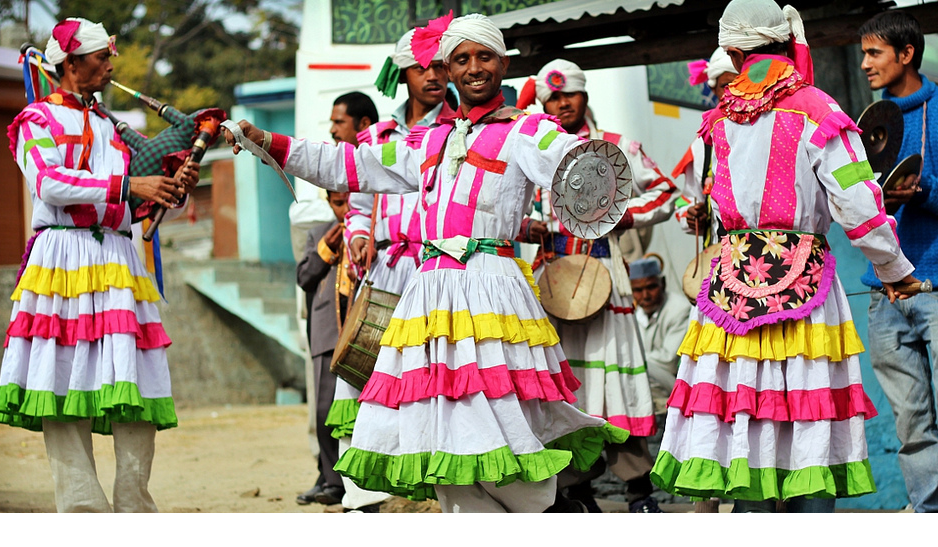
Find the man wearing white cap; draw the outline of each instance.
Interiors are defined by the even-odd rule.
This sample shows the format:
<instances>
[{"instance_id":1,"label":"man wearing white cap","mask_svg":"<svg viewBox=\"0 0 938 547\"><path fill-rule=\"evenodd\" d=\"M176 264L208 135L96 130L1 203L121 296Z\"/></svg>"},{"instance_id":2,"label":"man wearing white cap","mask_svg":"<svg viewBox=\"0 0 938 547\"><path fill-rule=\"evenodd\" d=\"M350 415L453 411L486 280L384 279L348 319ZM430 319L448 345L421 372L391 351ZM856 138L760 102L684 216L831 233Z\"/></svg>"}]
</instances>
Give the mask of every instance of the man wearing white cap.
<instances>
[{"instance_id":1,"label":"man wearing white cap","mask_svg":"<svg viewBox=\"0 0 938 547\"><path fill-rule=\"evenodd\" d=\"M419 266L421 246L420 222L417 210L419 193L413 192L405 195L353 193L350 198L350 210L346 217L346 239L351 258L363 275L366 264L366 243L374 235L376 251L368 278L374 289L400 294ZM404 140L413 126L436 127L444 117L453 118L456 111L445 101L448 81L441 56L437 54L428 68L420 66L412 54L410 45L415 30L409 30L398 42L393 55L388 58L375 84L382 94L394 99L400 84L406 84L408 97L392 114L390 120L375 123L358 135L358 144L382 144ZM359 406L358 399L362 392L338 377L334 400L325 424L333 428L333 435L339 438L339 456L349 448ZM362 490L346 477L342 477L345 488L342 504L347 511L373 512L378 510L378 504L388 497L387 493ZM377 213L372 234L372 215Z\"/></svg>"},{"instance_id":2,"label":"man wearing white cap","mask_svg":"<svg viewBox=\"0 0 938 547\"><path fill-rule=\"evenodd\" d=\"M651 478L663 489L681 496L735 498L734 512L774 512L777 500L785 501L788 512L833 512L835 498L875 492L863 424L877 412L863 389L858 355L863 351L825 236L834 220L840 224L853 244L869 258L891 301L909 297L897 291L897 285L916 282L882 205L882 193L866 158L857 127L834 100L810 84L814 75L799 13L788 5L783 10L771 0L732 0L719 21L719 45L726 50L740 74L728 87L718 108L705 114L700 135L715 148L714 186L711 194L728 234L721 239L721 255L704 281L681 350L681 362L669 404L664 436Z\"/></svg>"},{"instance_id":3,"label":"man wearing white cap","mask_svg":"<svg viewBox=\"0 0 938 547\"><path fill-rule=\"evenodd\" d=\"M529 265L515 258L510 240L516 236L536 184L548 185L563 157L581 142L545 115L529 115L505 105L500 88L508 63L502 32L484 16L473 14L453 20L451 14L416 30L410 45L419 64L428 68L439 50L461 100L456 118L432 129L413 127L406 141L355 147L298 141L282 135L270 135L270 153L288 171L321 187L378 193L420 192L419 208L424 249L422 265L404 289L382 341L374 372L364 389L351 444L335 468L362 487L422 499L436 496L444 512L542 512L555 502L557 491L556 474L571 464L585 471L595 462L604 443L623 443L628 433L573 407L578 381L572 376L555 332L537 298ZM245 137L263 144L265 132L242 120Z\"/></svg>"},{"instance_id":4,"label":"man wearing white cap","mask_svg":"<svg viewBox=\"0 0 938 547\"><path fill-rule=\"evenodd\" d=\"M669 395L673 388L680 359L677 352L686 332L690 305L685 298L675 298L666 290L666 280L662 273L662 260L655 255L636 260L629 264L629 276L636 309L635 314L642 340L648 373L653 383L653 391L656 397Z\"/></svg>"},{"instance_id":5,"label":"man wearing white cap","mask_svg":"<svg viewBox=\"0 0 938 547\"><path fill-rule=\"evenodd\" d=\"M709 197L713 182L712 169L712 146L704 144L702 137L697 137L672 171L671 176L676 179L680 175L684 174L684 188L676 203L675 217L685 233L703 235L703 245L708 246L715 241L719 226L713 220L719 216L711 213L712 203ZM705 83L719 102L723 97L725 89L739 74L731 59L721 47L717 47L709 60L699 60L687 64L690 74L689 83L696 86Z\"/></svg>"},{"instance_id":6,"label":"man wearing white cap","mask_svg":"<svg viewBox=\"0 0 938 547\"><path fill-rule=\"evenodd\" d=\"M55 486L55 501L58 512L155 512L157 508L148 490L156 430L177 426L166 354L170 341L161 324L156 302L160 300L130 239L132 220L141 210L131 210L129 198L141 198L149 211L156 205L172 208L198 183L198 165L183 168L176 179L162 176L128 177L130 151L106 116L99 111L95 97L110 81L114 42L101 25L79 18L69 18L55 25L44 55L60 77L60 88L26 107L8 128L14 157L24 175L32 198L32 227L37 234L29 243L12 298L14 306L0 373L0 422L42 432ZM112 508L97 478L91 433L112 434L116 463Z\"/></svg>"},{"instance_id":7,"label":"man wearing white cap","mask_svg":"<svg viewBox=\"0 0 938 547\"><path fill-rule=\"evenodd\" d=\"M653 436L657 429L647 369L635 317L628 277L623 262L640 258L644 252L635 230L650 229L654 224L667 220L672 212L676 188L641 148L640 143L610 132L598 130L588 115L588 99L585 73L575 64L560 58L546 64L520 94L529 97L532 84L546 114L558 117L564 130L584 138L602 139L620 146L628 158L632 173L632 196L629 202L627 221L609 236L594 240L589 246L562 227L552 211L549 192L536 193L531 227L525 226L524 232L538 236L528 238L529 243L542 243L536 264L543 263L544 256L561 256L586 252L599 259L612 275L612 295L608 307L587 324L554 323L574 373L584 386L577 393L579 409L629 430L632 435L624 446L607 448L605 460L611 470L628 484L627 500L632 512L661 512L651 495L653 488L648 475L654 460L647 447L646 437ZM585 503L594 512L599 510L592 498L588 475L579 477L576 484L568 487L568 495ZM625 255L618 242L620 236L631 237L629 257ZM593 471L593 475L602 472L601 464ZM524 108L526 100L521 100L518 106ZM537 274L542 275L543 269L536 268ZM544 230L550 235L539 237Z\"/></svg>"}]
</instances>

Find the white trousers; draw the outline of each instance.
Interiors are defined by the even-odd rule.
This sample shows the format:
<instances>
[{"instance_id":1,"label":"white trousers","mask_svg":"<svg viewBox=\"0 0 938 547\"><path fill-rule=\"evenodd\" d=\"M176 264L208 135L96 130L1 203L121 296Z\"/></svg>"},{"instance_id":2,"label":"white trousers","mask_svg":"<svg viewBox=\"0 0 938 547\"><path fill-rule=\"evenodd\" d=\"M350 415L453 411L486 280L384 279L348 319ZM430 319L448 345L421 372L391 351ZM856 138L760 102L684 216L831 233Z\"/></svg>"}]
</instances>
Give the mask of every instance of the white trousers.
<instances>
[{"instance_id":1,"label":"white trousers","mask_svg":"<svg viewBox=\"0 0 938 547\"><path fill-rule=\"evenodd\" d=\"M113 496L113 508L109 503L97 477L95 464L90 420L80 420L76 422L59 422L43 418L43 436L55 486L55 498L57 511L61 513L88 512L157 512L157 508L148 490L148 484L154 453L156 427L148 422L112 423L116 467Z\"/></svg>"},{"instance_id":2,"label":"white trousers","mask_svg":"<svg viewBox=\"0 0 938 547\"><path fill-rule=\"evenodd\" d=\"M497 487L494 483L480 482L468 486L438 485L434 486L443 513L541 513L554 503L557 492L557 479L556 475L546 480L534 483L526 483L519 480L505 486Z\"/></svg>"},{"instance_id":3,"label":"white trousers","mask_svg":"<svg viewBox=\"0 0 938 547\"><path fill-rule=\"evenodd\" d=\"M365 506L383 502L390 497L390 493L365 490L359 487L347 477L342 476L342 481L345 491L345 493L342 499L342 504L345 509L352 510L358 509ZM351 447L351 437L343 437L339 439L339 458Z\"/></svg>"}]
</instances>

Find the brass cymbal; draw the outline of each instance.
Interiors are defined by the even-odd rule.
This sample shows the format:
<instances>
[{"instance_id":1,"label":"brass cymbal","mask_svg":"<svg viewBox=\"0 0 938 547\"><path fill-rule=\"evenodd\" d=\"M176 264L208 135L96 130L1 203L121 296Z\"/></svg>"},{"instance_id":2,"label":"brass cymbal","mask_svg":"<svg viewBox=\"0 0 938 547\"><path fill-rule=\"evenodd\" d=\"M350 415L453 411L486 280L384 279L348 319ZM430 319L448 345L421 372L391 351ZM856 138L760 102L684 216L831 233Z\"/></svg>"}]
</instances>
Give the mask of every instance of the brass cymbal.
<instances>
[{"instance_id":1,"label":"brass cymbal","mask_svg":"<svg viewBox=\"0 0 938 547\"><path fill-rule=\"evenodd\" d=\"M886 173L897 161L903 138L904 124L901 110L895 102L888 100L881 100L873 103L866 108L859 118L857 126L862 130L861 137L872 170L876 173Z\"/></svg>"},{"instance_id":2,"label":"brass cymbal","mask_svg":"<svg viewBox=\"0 0 938 547\"><path fill-rule=\"evenodd\" d=\"M918 154L913 154L902 160L889 174L882 186L883 191L892 190L909 175L914 174L919 174L922 166L922 156Z\"/></svg>"}]
</instances>

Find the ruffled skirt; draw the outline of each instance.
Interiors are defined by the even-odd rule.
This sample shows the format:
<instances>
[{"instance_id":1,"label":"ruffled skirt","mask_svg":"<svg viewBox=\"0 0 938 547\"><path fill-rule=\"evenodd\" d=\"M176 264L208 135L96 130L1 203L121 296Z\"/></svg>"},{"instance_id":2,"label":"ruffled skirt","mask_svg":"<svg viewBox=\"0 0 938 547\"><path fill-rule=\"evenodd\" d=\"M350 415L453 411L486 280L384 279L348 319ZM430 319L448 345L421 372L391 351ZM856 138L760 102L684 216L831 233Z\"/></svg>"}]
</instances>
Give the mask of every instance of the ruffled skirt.
<instances>
[{"instance_id":1,"label":"ruffled skirt","mask_svg":"<svg viewBox=\"0 0 938 547\"><path fill-rule=\"evenodd\" d=\"M719 497L749 500L789 499L796 496L833 497L858 496L876 491L867 454L864 421L877 413L863 389L858 356L864 349L852 321L848 303L838 278L834 276L828 298L804 319L757 327L743 335L729 334L695 308L690 326L679 352L682 356L677 382L668 402L669 408L661 447L651 478L660 488L675 494L702 498Z\"/></svg>"},{"instance_id":2,"label":"ruffled skirt","mask_svg":"<svg viewBox=\"0 0 938 547\"><path fill-rule=\"evenodd\" d=\"M39 431L44 417L60 421L91 419L93 432L110 434L112 422L147 421L162 429L176 426L177 421L172 398L166 349L171 343L162 326L156 302L160 299L137 255L131 239L106 231L100 244L90 231L49 229L37 237L25 269L11 298L14 304L0 371L0 422Z\"/></svg>"},{"instance_id":3,"label":"ruffled skirt","mask_svg":"<svg viewBox=\"0 0 938 547\"><path fill-rule=\"evenodd\" d=\"M434 497L433 484L470 485L476 482L492 482L502 485L515 481L538 482L553 476L569 464L585 471L598 458L605 443L623 443L629 433L576 409L573 392L580 385L571 372L554 331L532 289L531 281L513 259L476 253L464 268L431 269L430 263L408 283L385 335L373 374L359 400L361 404L350 448L340 459L335 469L363 488L419 499Z\"/></svg>"},{"instance_id":4,"label":"ruffled skirt","mask_svg":"<svg viewBox=\"0 0 938 547\"><path fill-rule=\"evenodd\" d=\"M633 435L644 437L653 436L657 430L650 384L641 344L631 296L620 296L613 277L610 303L596 318L586 324L565 323L552 317L551 322L557 330L563 349L574 375L583 384L577 392L577 407L594 416L605 418L612 424L627 430ZM607 269L611 269L611 259L598 258ZM535 272L538 280L543 273L542 267Z\"/></svg>"}]
</instances>

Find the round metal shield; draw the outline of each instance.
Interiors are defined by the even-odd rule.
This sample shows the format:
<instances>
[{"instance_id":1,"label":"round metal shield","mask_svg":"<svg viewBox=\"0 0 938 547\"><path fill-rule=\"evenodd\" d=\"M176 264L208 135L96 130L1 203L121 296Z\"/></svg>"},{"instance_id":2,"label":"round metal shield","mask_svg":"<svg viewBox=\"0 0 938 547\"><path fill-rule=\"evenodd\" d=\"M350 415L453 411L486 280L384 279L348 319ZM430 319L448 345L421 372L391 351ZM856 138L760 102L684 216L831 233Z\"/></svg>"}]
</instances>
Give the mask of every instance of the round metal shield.
<instances>
[{"instance_id":1,"label":"round metal shield","mask_svg":"<svg viewBox=\"0 0 938 547\"><path fill-rule=\"evenodd\" d=\"M885 180L882 186L884 191L892 190L908 176L914 174L916 175L920 173L922 162L922 156L918 154L913 154L904 159L893 169Z\"/></svg>"},{"instance_id":2,"label":"round metal shield","mask_svg":"<svg viewBox=\"0 0 938 547\"><path fill-rule=\"evenodd\" d=\"M567 153L558 166L552 185L551 193L553 209L561 224L577 237L587 239L601 238L614 228L626 213L629 199L631 195L632 173L627 157L618 147L611 143L599 140L592 140L581 144Z\"/></svg>"},{"instance_id":3,"label":"round metal shield","mask_svg":"<svg viewBox=\"0 0 938 547\"><path fill-rule=\"evenodd\" d=\"M881 100L873 103L864 110L858 121L858 127L862 130L861 139L865 148L871 168L876 173L886 173L897 161L903 138L904 124L901 109L895 102L888 100Z\"/></svg>"}]
</instances>

